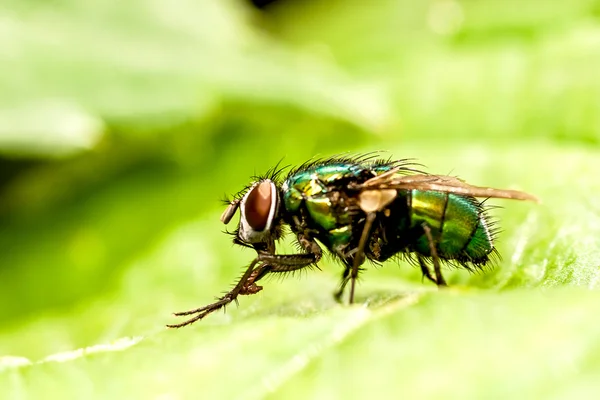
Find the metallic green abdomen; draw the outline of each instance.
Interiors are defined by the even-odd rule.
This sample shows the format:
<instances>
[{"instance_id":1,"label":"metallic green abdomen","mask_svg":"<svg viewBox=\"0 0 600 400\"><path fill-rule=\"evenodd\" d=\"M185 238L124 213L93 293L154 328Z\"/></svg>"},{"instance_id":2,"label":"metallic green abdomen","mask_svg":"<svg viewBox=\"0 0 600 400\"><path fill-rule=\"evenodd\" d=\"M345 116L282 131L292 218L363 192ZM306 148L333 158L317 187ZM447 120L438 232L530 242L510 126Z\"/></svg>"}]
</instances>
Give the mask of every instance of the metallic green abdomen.
<instances>
[{"instance_id":1,"label":"metallic green abdomen","mask_svg":"<svg viewBox=\"0 0 600 400\"><path fill-rule=\"evenodd\" d=\"M493 249L492 239L488 229L488 222L485 218L481 205L475 198L439 192L413 190L408 192L410 225L412 231L418 230L425 223L431 228L432 234L437 243L437 250L442 258L465 260L477 262L486 258ZM430 255L429 244L426 235L421 235L415 244L415 250L424 255Z\"/></svg>"}]
</instances>

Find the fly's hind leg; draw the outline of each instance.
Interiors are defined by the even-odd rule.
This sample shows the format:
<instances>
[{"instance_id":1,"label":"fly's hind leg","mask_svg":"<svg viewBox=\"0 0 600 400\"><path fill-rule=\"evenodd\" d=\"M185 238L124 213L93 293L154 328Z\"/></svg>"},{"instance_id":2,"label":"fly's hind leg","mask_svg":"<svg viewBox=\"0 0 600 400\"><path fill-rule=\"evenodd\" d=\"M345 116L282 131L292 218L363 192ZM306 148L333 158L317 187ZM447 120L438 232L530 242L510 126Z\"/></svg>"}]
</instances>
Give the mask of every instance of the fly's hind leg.
<instances>
[{"instance_id":1,"label":"fly's hind leg","mask_svg":"<svg viewBox=\"0 0 600 400\"><path fill-rule=\"evenodd\" d=\"M425 276L431 280L437 283L438 287L443 287L448 286L442 274L441 269L440 260L437 252L436 245L431 234L431 230L428 225L424 223L422 226L429 243L430 252L433 262L434 270L436 278L434 281L431 276L427 268L427 273L424 272ZM423 271L423 264L420 258L419 262Z\"/></svg>"},{"instance_id":2,"label":"fly's hind leg","mask_svg":"<svg viewBox=\"0 0 600 400\"><path fill-rule=\"evenodd\" d=\"M425 261L423 257L419 255L417 257L423 276L425 277L432 282L437 284L437 280L431 275L431 272Z\"/></svg>"}]
</instances>

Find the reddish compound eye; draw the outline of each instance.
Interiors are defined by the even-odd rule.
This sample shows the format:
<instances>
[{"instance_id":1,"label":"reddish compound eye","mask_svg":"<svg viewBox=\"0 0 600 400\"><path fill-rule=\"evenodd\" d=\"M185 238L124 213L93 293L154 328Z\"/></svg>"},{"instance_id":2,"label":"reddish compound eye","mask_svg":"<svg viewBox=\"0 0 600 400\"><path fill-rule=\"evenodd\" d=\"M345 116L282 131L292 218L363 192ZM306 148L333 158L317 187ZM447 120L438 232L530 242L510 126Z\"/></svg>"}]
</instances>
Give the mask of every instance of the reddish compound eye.
<instances>
[{"instance_id":1,"label":"reddish compound eye","mask_svg":"<svg viewBox=\"0 0 600 400\"><path fill-rule=\"evenodd\" d=\"M267 181L263 181L254 187L249 194L248 194L244 204L245 218L249 226L255 231L263 231L267 226L272 203L272 184Z\"/></svg>"}]
</instances>

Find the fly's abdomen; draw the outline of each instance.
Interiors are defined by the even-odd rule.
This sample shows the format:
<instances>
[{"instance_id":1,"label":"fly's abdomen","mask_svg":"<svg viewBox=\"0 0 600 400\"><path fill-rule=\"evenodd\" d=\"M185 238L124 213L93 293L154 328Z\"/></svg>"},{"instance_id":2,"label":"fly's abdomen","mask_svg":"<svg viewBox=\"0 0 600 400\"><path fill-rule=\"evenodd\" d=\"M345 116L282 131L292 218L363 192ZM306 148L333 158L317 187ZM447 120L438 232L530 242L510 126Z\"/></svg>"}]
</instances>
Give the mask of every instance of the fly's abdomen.
<instances>
[{"instance_id":1,"label":"fly's abdomen","mask_svg":"<svg viewBox=\"0 0 600 400\"><path fill-rule=\"evenodd\" d=\"M469 261L476 263L483 262L487 259L487 255L493 250L492 238L488 229L488 222L485 217L481 204L475 198L440 192L412 190L409 194L409 213L413 232L419 230L424 223L428 225L437 244L437 250L441 258ZM430 255L429 241L423 233L415 243L415 250L424 255Z\"/></svg>"}]
</instances>

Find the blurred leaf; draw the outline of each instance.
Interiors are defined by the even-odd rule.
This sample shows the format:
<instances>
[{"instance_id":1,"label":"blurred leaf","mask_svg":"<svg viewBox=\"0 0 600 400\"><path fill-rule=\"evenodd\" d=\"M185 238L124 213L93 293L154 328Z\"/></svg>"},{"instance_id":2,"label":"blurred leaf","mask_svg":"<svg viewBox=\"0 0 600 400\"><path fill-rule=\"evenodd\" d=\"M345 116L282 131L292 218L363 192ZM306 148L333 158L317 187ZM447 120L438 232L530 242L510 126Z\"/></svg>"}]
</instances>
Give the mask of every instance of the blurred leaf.
<instances>
[{"instance_id":1,"label":"blurred leaf","mask_svg":"<svg viewBox=\"0 0 600 400\"><path fill-rule=\"evenodd\" d=\"M75 149L90 147L97 142L102 120L135 120L142 125L145 118L157 115L176 124L185 118L206 116L218 101L225 98L289 104L315 113L342 118L375 130L385 124L389 118L386 99L377 86L355 82L336 67L311 56L291 51L263 34L251 24L251 15L234 1L180 1L175 8L171 2L160 0L137 0L124 3L113 1L60 1L51 3L11 0L0 5L0 43L3 72L0 76L0 151L37 154L69 153Z\"/></svg>"},{"instance_id":2,"label":"blurred leaf","mask_svg":"<svg viewBox=\"0 0 600 400\"><path fill-rule=\"evenodd\" d=\"M16 109L0 109L0 149L7 153L37 155L63 156L83 150L88 150L94 147L102 137L103 125L102 121L70 104L47 104L30 104L28 108Z\"/></svg>"},{"instance_id":3,"label":"blurred leaf","mask_svg":"<svg viewBox=\"0 0 600 400\"><path fill-rule=\"evenodd\" d=\"M600 44L600 24L595 14L593 1L583 0L569 3L532 1L515 7L516 2L439 0L422 2L387 0L379 3L377 7L366 7L362 1L333 1L294 2L273 11L276 16L270 25L271 30L295 45L318 54L327 54L349 70L366 79L376 79L388 87L401 120L402 135L408 140L418 136L468 138L541 137L600 144L600 81L596 73L600 68L600 54L596 50Z\"/></svg>"}]
</instances>

